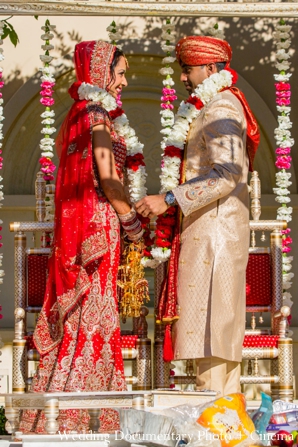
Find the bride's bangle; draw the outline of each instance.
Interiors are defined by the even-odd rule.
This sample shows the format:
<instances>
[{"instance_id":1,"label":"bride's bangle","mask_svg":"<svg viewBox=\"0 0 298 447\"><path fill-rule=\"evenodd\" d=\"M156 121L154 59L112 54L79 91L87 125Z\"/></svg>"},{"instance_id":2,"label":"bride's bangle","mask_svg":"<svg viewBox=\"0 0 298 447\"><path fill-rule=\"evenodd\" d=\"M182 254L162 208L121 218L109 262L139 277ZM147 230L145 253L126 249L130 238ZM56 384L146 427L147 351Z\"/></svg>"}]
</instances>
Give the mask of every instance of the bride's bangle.
<instances>
[{"instance_id":1,"label":"bride's bangle","mask_svg":"<svg viewBox=\"0 0 298 447\"><path fill-rule=\"evenodd\" d=\"M141 227L139 232L135 233L126 232L127 236L131 241L138 242L141 238L143 235L144 231Z\"/></svg>"},{"instance_id":2,"label":"bride's bangle","mask_svg":"<svg viewBox=\"0 0 298 447\"><path fill-rule=\"evenodd\" d=\"M129 222L135 219L136 217L136 212L134 208L131 208L131 209L128 213L124 214L118 214L119 219L122 224L128 222Z\"/></svg>"},{"instance_id":3,"label":"bride's bangle","mask_svg":"<svg viewBox=\"0 0 298 447\"><path fill-rule=\"evenodd\" d=\"M142 236L144 232L140 221L137 216L137 214L134 208L132 208L129 213L122 215L118 215L119 219L121 223L122 227L130 240L134 241L138 241Z\"/></svg>"}]
</instances>

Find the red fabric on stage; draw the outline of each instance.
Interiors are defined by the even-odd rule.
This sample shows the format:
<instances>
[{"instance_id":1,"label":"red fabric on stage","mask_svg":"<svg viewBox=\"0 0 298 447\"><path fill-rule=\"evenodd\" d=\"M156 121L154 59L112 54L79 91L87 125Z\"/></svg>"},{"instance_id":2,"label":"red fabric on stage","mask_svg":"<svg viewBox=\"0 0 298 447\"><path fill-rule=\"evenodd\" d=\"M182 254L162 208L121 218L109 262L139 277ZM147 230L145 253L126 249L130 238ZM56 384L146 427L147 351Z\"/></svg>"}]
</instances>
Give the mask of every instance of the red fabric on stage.
<instances>
[{"instance_id":1,"label":"red fabric on stage","mask_svg":"<svg viewBox=\"0 0 298 447\"><path fill-rule=\"evenodd\" d=\"M272 298L272 279L271 270L270 257L269 253L263 253L255 254L251 253L249 256L246 272L246 306L267 306L271 304Z\"/></svg>"},{"instance_id":2,"label":"red fabric on stage","mask_svg":"<svg viewBox=\"0 0 298 447\"><path fill-rule=\"evenodd\" d=\"M136 342L138 338L138 336L136 335L123 335L125 336L121 336L121 347L124 348L136 348Z\"/></svg>"},{"instance_id":3,"label":"red fabric on stage","mask_svg":"<svg viewBox=\"0 0 298 447\"><path fill-rule=\"evenodd\" d=\"M245 335L243 345L244 348L253 348L272 347L278 347L278 339L281 338L277 335Z\"/></svg>"},{"instance_id":4,"label":"red fabric on stage","mask_svg":"<svg viewBox=\"0 0 298 447\"><path fill-rule=\"evenodd\" d=\"M26 342L26 346L27 350L36 349L33 339L33 336L31 335L27 335L26 337L25 335Z\"/></svg>"},{"instance_id":5,"label":"red fabric on stage","mask_svg":"<svg viewBox=\"0 0 298 447\"><path fill-rule=\"evenodd\" d=\"M48 256L47 254L28 254L26 257L27 295L27 305L34 307L41 307L43 304L46 285L47 276Z\"/></svg>"}]
</instances>

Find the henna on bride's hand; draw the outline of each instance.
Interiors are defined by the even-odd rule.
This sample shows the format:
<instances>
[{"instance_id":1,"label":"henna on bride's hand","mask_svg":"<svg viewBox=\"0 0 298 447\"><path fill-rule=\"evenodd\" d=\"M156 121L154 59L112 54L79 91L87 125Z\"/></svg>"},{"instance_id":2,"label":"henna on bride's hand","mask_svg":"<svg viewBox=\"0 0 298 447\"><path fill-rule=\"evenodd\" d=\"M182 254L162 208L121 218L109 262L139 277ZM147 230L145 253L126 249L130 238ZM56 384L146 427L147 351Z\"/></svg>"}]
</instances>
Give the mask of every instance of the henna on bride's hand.
<instances>
[{"instance_id":1,"label":"henna on bride's hand","mask_svg":"<svg viewBox=\"0 0 298 447\"><path fill-rule=\"evenodd\" d=\"M123 189L118 189L114 188L116 189L109 189L109 193L108 193L110 201L117 200L126 200L126 197L124 192Z\"/></svg>"}]
</instances>

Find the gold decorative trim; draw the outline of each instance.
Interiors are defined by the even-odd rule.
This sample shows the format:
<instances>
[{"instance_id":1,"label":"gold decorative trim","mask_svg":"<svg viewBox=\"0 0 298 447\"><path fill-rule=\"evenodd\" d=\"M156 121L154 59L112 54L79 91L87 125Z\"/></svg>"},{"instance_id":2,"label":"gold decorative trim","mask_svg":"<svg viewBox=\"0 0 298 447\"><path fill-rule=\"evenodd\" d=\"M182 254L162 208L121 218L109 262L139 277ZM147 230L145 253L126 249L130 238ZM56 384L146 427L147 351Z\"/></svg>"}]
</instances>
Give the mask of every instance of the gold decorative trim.
<instances>
[{"instance_id":1,"label":"gold decorative trim","mask_svg":"<svg viewBox=\"0 0 298 447\"><path fill-rule=\"evenodd\" d=\"M286 221L278 220L261 220L259 221L251 221L249 222L250 230L257 231L266 231L283 230L287 228L287 223Z\"/></svg>"},{"instance_id":2,"label":"gold decorative trim","mask_svg":"<svg viewBox=\"0 0 298 447\"><path fill-rule=\"evenodd\" d=\"M257 328L259 329L245 329L245 335L271 335L271 333L270 329L263 329Z\"/></svg>"},{"instance_id":3,"label":"gold decorative trim","mask_svg":"<svg viewBox=\"0 0 298 447\"><path fill-rule=\"evenodd\" d=\"M277 376L265 376L259 375L261 376L250 375L252 376L240 376L240 383L243 384L277 384L279 381L279 377Z\"/></svg>"},{"instance_id":4,"label":"gold decorative trim","mask_svg":"<svg viewBox=\"0 0 298 447\"><path fill-rule=\"evenodd\" d=\"M151 340L149 339L144 340L140 339L137 339L136 344L138 346L151 346Z\"/></svg>"},{"instance_id":5,"label":"gold decorative trim","mask_svg":"<svg viewBox=\"0 0 298 447\"><path fill-rule=\"evenodd\" d=\"M50 248L27 248L26 250L26 254L28 255L33 254L50 254L51 250Z\"/></svg>"},{"instance_id":6,"label":"gold decorative trim","mask_svg":"<svg viewBox=\"0 0 298 447\"><path fill-rule=\"evenodd\" d=\"M298 17L298 3L286 2L281 3L261 2L257 3L251 2L214 2L192 3L186 0L182 2L158 1L135 2L127 1L81 1L75 2L59 0L60 1L43 1L35 2L19 0L20 1L4 2L0 3L0 13L7 15L30 15L49 16L47 15L70 16L76 15L85 16L91 15L106 16L147 16L148 14L158 16L189 16L232 17L236 16L241 17Z\"/></svg>"},{"instance_id":7,"label":"gold decorative trim","mask_svg":"<svg viewBox=\"0 0 298 447\"><path fill-rule=\"evenodd\" d=\"M26 340L13 340L13 346L16 347L24 347L26 344Z\"/></svg>"},{"instance_id":8,"label":"gold decorative trim","mask_svg":"<svg viewBox=\"0 0 298 447\"><path fill-rule=\"evenodd\" d=\"M52 222L37 222L34 221L30 222L14 222L10 223L10 232L26 231L30 232L37 231L49 231L49 232L53 231L54 227L54 223ZM0 2L0 12L3 5L3 3L1 4Z\"/></svg>"},{"instance_id":9,"label":"gold decorative trim","mask_svg":"<svg viewBox=\"0 0 298 447\"><path fill-rule=\"evenodd\" d=\"M273 348L267 347L263 348L255 347L248 348L243 348L242 351L242 355L243 359L257 359L264 358L262 359L268 358L272 359L273 358L277 358L279 353L279 352L278 348Z\"/></svg>"},{"instance_id":10,"label":"gold decorative trim","mask_svg":"<svg viewBox=\"0 0 298 447\"><path fill-rule=\"evenodd\" d=\"M271 310L271 306L247 306L246 308L246 312L254 313L257 312L270 312Z\"/></svg>"},{"instance_id":11,"label":"gold decorative trim","mask_svg":"<svg viewBox=\"0 0 298 447\"><path fill-rule=\"evenodd\" d=\"M270 255L270 248L268 247L250 247L249 249L249 253L252 254L260 254L269 253Z\"/></svg>"},{"instance_id":12,"label":"gold decorative trim","mask_svg":"<svg viewBox=\"0 0 298 447\"><path fill-rule=\"evenodd\" d=\"M174 379L174 383L177 384L182 385L180 384L188 385L195 384L196 380L196 376L190 376L184 375L186 376L181 375L177 376L175 374Z\"/></svg>"},{"instance_id":13,"label":"gold decorative trim","mask_svg":"<svg viewBox=\"0 0 298 447\"><path fill-rule=\"evenodd\" d=\"M288 338L290 339L284 339L280 338L278 341L279 345L282 344L287 345L291 345L292 343L292 339Z\"/></svg>"},{"instance_id":14,"label":"gold decorative trim","mask_svg":"<svg viewBox=\"0 0 298 447\"><path fill-rule=\"evenodd\" d=\"M133 390L137 391L140 390L140 391L145 390L151 390L152 388L151 386L141 385L142 386L134 385L133 383Z\"/></svg>"},{"instance_id":15,"label":"gold decorative trim","mask_svg":"<svg viewBox=\"0 0 298 447\"><path fill-rule=\"evenodd\" d=\"M122 355L123 359L135 359L137 357L138 353L137 349L133 348L121 348Z\"/></svg>"}]
</instances>

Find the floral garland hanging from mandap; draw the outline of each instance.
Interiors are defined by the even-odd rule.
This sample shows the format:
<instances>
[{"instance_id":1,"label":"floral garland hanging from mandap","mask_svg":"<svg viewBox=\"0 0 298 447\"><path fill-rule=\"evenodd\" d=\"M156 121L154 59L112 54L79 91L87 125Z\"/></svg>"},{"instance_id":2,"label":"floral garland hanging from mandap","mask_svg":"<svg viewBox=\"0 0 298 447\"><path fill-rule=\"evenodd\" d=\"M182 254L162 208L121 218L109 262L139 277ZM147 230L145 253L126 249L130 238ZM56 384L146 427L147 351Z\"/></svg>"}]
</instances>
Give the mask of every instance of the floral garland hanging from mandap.
<instances>
[{"instance_id":1,"label":"floral garland hanging from mandap","mask_svg":"<svg viewBox=\"0 0 298 447\"><path fill-rule=\"evenodd\" d=\"M162 152L161 173L160 175L161 187L160 193L166 192L177 186L179 182L182 154L181 150L173 147L168 147L166 142L171 133L175 121L173 101L177 99L176 92L174 88L174 81L171 75L175 72L170 65L175 61L175 57L171 55L175 48L174 26L168 17L162 27L162 40L161 47L166 55L162 60L164 67L160 69L160 73L166 78L162 81L163 85L161 100L161 124L163 128L161 132L164 136L161 143ZM155 233L155 243L151 245L147 245L144 258L142 260L143 265L147 267L156 268L159 264L168 260L171 252L171 239L174 225L176 221L175 216L177 209L171 206L165 213L157 218Z\"/></svg>"},{"instance_id":2,"label":"floral garland hanging from mandap","mask_svg":"<svg viewBox=\"0 0 298 447\"><path fill-rule=\"evenodd\" d=\"M292 122L290 120L291 106L290 108L291 88L289 81L291 75L288 71L290 67L290 63L288 60L290 56L288 51L291 45L290 32L292 27L287 25L282 18L278 23L274 36L277 50L276 57L277 61L275 65L280 74L274 74L276 93L276 101L278 114L278 126L275 130L275 139L278 146L275 151L277 155L275 165L279 170L276 174L276 182L277 188L272 189L276 195L275 200L281 205L277 211L277 219L289 222L292 220L293 207L288 206L291 200L289 196L290 192L288 188L293 183L290 181L291 175L290 171L292 158L290 154L294 141L291 135ZM293 256L287 256L291 249L292 238L290 236L291 229L282 230L283 235L282 240L283 262L283 293L284 303L290 306L293 304L291 300L292 296L288 291L292 284L291 280L295 275L291 272Z\"/></svg>"},{"instance_id":3,"label":"floral garland hanging from mandap","mask_svg":"<svg viewBox=\"0 0 298 447\"><path fill-rule=\"evenodd\" d=\"M51 136L56 132L56 128L52 126L55 122L55 111L51 108L55 102L53 96L55 83L55 79L50 64L53 58L49 52L55 48L50 43L54 36L52 32L56 27L55 25L51 25L48 19L47 19L44 26L40 28L45 32L40 36L44 43L41 48L46 52L40 56L40 60L44 63L44 67L39 69L42 73L41 80L40 103L45 106L45 110L41 115L43 127L41 131L43 137L40 141L41 157L39 160L43 177L47 184L54 180L53 172L55 171L56 167L52 160L54 156L53 148L55 144L55 140ZM46 194L46 212L45 221L54 221L54 198L53 194Z\"/></svg>"},{"instance_id":4,"label":"floral garland hanging from mandap","mask_svg":"<svg viewBox=\"0 0 298 447\"><path fill-rule=\"evenodd\" d=\"M4 118L3 109L3 101L2 92L0 92L0 170L2 170L3 166L2 146L3 134L3 123ZM4 199L3 186L2 182L3 178L0 174L0 209L2 206L2 202ZM4 44L2 39L5 23L0 20L0 45ZM3 69L0 66L0 89L2 89L4 84L2 76ZM1 234L3 221L0 218L0 249L3 245L2 238ZM5 274L4 270L0 269L0 284L3 284L3 278ZM0 48L0 59L1 63L4 59L3 50L4 49ZM2 267L3 257L3 253L0 253L0 267ZM0 349L2 342L0 337ZM2 315L0 312L0 319L2 319ZM2 310L2 306L0 306L0 311Z\"/></svg>"}]
</instances>

